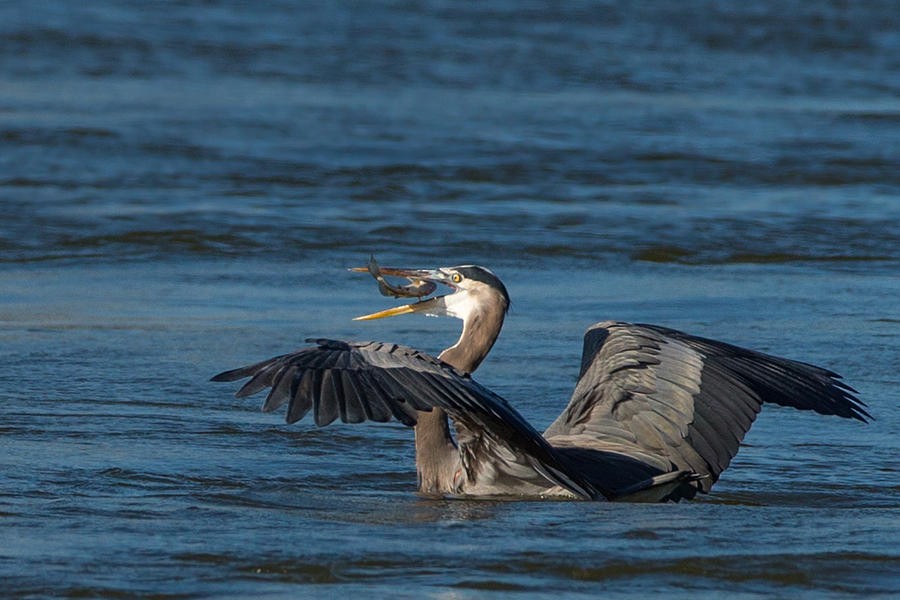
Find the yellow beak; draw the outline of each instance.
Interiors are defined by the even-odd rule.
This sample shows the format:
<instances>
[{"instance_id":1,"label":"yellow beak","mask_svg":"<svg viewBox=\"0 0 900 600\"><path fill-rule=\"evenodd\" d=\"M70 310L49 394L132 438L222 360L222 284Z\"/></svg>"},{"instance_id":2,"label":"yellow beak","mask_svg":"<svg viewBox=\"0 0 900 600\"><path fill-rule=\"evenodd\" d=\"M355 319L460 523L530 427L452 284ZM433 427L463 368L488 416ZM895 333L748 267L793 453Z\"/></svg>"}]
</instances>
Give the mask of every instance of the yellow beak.
<instances>
[{"instance_id":1,"label":"yellow beak","mask_svg":"<svg viewBox=\"0 0 900 600\"><path fill-rule=\"evenodd\" d=\"M412 305L404 305L402 306L396 307L370 314L357 317L353 319L354 321L371 320L416 312Z\"/></svg>"},{"instance_id":2,"label":"yellow beak","mask_svg":"<svg viewBox=\"0 0 900 600\"><path fill-rule=\"evenodd\" d=\"M357 317L353 320L371 320L411 313L442 314L440 311L444 301L444 296L439 296L409 304L388 309L375 313Z\"/></svg>"}]
</instances>

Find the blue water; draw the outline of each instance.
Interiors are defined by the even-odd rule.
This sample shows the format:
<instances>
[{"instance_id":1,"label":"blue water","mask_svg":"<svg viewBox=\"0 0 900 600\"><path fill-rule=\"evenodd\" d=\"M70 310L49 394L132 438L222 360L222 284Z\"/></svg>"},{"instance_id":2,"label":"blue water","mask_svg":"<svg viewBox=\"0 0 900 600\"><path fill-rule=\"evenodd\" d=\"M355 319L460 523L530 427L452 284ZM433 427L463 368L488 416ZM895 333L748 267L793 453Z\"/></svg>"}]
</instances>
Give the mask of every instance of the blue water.
<instances>
[{"instance_id":1,"label":"blue water","mask_svg":"<svg viewBox=\"0 0 900 600\"><path fill-rule=\"evenodd\" d=\"M0 5L0 591L8 597L260 597L521 598L670 597L799 598L890 597L900 590L900 184L900 12L894 2L743 3L727 1L678 3L403 2L237 3L50 2ZM583 330L606 318L656 323L832 368L856 388L876 420L869 424L766 406L734 461L707 497L675 505L437 500L416 496L411 431L397 424L290 425L207 379L217 372L301 347L306 336L395 341L436 353L457 339L459 322L410 316L362 324L351 317L391 306L368 277L345 270L365 263L372 252L384 266L486 265L503 279L513 299L505 330L476 378L506 398L541 430L562 410L576 380Z\"/></svg>"}]
</instances>

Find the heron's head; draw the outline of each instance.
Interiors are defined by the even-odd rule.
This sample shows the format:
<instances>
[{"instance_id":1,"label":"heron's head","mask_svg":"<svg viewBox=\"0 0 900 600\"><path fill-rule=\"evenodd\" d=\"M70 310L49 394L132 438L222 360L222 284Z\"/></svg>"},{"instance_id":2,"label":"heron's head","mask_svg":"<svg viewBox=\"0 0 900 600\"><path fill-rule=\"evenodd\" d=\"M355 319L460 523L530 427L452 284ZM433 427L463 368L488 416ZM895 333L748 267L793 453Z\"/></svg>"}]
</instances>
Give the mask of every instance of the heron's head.
<instances>
[{"instance_id":1,"label":"heron's head","mask_svg":"<svg viewBox=\"0 0 900 600\"><path fill-rule=\"evenodd\" d=\"M414 269L382 268L375 270L368 268L352 269L356 271L369 271L376 275L383 275L406 278L414 282L422 282L444 285L450 289L449 293L419 300L413 303L358 317L354 320L368 320L411 313L417 313L432 316L449 316L461 319L465 322L479 314L487 312L499 312L501 322L509 306L509 298L506 288L497 276L484 267L471 265L432 269ZM401 287L394 287L389 285L381 290L398 297L418 295L414 291L406 295ZM413 290L422 289L423 284L411 286ZM426 289L434 289L434 285Z\"/></svg>"}]
</instances>

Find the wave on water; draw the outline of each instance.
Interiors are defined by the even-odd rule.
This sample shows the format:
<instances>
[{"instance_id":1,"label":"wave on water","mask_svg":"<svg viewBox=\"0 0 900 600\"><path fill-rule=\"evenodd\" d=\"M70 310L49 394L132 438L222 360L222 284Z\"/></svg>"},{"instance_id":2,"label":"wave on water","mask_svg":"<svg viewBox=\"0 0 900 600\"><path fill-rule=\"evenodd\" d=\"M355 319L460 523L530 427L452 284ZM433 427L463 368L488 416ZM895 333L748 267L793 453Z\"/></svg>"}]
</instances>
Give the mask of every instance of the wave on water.
<instances>
[{"instance_id":1,"label":"wave on water","mask_svg":"<svg viewBox=\"0 0 900 600\"><path fill-rule=\"evenodd\" d=\"M548 586L578 583L605 582L614 586L632 580L642 582L642 587L651 586L654 580L672 585L681 580L695 586L705 580L710 586L727 584L775 586L835 592L889 593L895 591L888 573L900 566L900 558L855 552L831 553L707 556L701 555L672 559L631 559L604 557L587 558L533 553L529 556L509 556L500 561L474 555L471 561L441 556L411 556L399 551L394 559L369 557L353 559L327 555L315 558L294 556L279 560L225 554L185 553L174 556L175 560L185 564L206 564L238 569L251 578L268 579L272 577L300 584L339 584L401 580L420 580L433 576L453 582L452 587L488 591L531 591L546 590Z\"/></svg>"},{"instance_id":2,"label":"wave on water","mask_svg":"<svg viewBox=\"0 0 900 600\"><path fill-rule=\"evenodd\" d=\"M691 265L738 264L774 264L797 263L891 262L895 261L896 257L889 255L829 255L797 254L781 252L758 253L748 252L737 252L720 257L704 255L704 253L677 247L666 246L645 248L633 254L634 260L659 263L671 263Z\"/></svg>"}]
</instances>

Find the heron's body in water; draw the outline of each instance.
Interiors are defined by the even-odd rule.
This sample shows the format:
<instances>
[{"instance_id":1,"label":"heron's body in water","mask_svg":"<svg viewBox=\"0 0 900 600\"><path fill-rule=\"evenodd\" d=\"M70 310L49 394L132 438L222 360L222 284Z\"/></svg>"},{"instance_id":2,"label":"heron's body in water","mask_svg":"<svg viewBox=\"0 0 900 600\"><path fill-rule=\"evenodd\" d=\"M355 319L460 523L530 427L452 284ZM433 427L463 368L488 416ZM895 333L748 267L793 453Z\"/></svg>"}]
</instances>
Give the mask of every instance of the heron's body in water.
<instances>
[{"instance_id":1,"label":"heron's body in water","mask_svg":"<svg viewBox=\"0 0 900 600\"><path fill-rule=\"evenodd\" d=\"M215 376L214 381L228 381L252 377L237 393L240 398L271 387L262 409L269 411L288 403L286 419L291 424L312 410L317 425L324 426L338 419L350 423L396 419L414 428L419 491L427 494L477 496L565 497L597 500L674 501L708 491L737 452L742 439L764 403L768 402L866 421L864 405L833 371L650 325L604 322L591 326L585 334L580 377L567 407L542 435L506 401L470 378L498 337L510 302L501 280L484 267L464 266L427 270L370 268L386 295L418 297L444 283L452 292L359 318L370 319L409 313L453 316L464 321L460 339L436 358L408 347L384 343L313 340L314 346ZM391 287L381 276L407 277L415 286Z\"/></svg>"}]
</instances>

